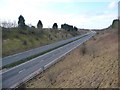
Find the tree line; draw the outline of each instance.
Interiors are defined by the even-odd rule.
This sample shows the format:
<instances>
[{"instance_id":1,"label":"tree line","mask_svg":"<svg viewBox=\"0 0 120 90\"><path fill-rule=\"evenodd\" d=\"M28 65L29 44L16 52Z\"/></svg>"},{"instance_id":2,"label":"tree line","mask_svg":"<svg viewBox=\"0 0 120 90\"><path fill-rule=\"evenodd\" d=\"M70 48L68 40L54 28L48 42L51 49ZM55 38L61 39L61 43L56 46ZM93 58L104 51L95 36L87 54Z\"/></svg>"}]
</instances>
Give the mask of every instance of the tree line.
<instances>
[{"instance_id":1,"label":"tree line","mask_svg":"<svg viewBox=\"0 0 120 90\"><path fill-rule=\"evenodd\" d=\"M28 26L29 28L29 26L25 24L25 19L21 14L18 18L18 28L22 29L26 29ZM64 23L66 24L62 24L61 26L61 30L62 29L69 31L76 31L79 29L75 26L74 26ZM2 23L2 27L12 27L13 25L13 27L17 26L15 22L14 23L10 23L4 22ZM43 29L43 24L41 20L38 20L37 27L37 29ZM54 23L52 27L52 29L58 29L58 27L57 23ZM31 28L35 28L36 27L31 25Z\"/></svg>"},{"instance_id":2,"label":"tree line","mask_svg":"<svg viewBox=\"0 0 120 90\"><path fill-rule=\"evenodd\" d=\"M77 31L79 29L75 26L74 26L66 24L62 24L61 27L61 28L66 30L69 31Z\"/></svg>"}]
</instances>

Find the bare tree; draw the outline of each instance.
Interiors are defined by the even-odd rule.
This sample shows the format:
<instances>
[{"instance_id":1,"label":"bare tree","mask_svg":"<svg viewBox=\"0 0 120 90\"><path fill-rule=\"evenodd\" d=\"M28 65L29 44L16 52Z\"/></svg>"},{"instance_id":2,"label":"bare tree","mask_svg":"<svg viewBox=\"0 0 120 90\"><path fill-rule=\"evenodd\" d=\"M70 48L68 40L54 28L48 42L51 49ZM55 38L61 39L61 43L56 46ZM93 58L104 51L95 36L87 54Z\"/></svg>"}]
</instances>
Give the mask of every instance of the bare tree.
<instances>
[{"instance_id":1,"label":"bare tree","mask_svg":"<svg viewBox=\"0 0 120 90\"><path fill-rule=\"evenodd\" d=\"M1 23L2 27L3 27L7 28L7 23L8 22L4 21Z\"/></svg>"},{"instance_id":2,"label":"bare tree","mask_svg":"<svg viewBox=\"0 0 120 90\"><path fill-rule=\"evenodd\" d=\"M10 22L12 21L1 21L0 24L1 27L8 28L17 27L16 21Z\"/></svg>"},{"instance_id":3,"label":"bare tree","mask_svg":"<svg viewBox=\"0 0 120 90\"><path fill-rule=\"evenodd\" d=\"M13 27L17 27L18 26L15 20L13 22Z\"/></svg>"}]
</instances>

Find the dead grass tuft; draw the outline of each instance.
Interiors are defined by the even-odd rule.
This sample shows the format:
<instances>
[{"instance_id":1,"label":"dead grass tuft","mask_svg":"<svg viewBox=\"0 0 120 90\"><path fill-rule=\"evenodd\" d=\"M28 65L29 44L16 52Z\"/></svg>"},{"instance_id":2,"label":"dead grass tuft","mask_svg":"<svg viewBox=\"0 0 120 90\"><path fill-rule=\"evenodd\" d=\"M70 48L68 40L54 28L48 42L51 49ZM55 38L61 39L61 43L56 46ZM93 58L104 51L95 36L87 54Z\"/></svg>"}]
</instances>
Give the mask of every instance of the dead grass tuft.
<instances>
[{"instance_id":1,"label":"dead grass tuft","mask_svg":"<svg viewBox=\"0 0 120 90\"><path fill-rule=\"evenodd\" d=\"M112 31L106 31L103 35L100 31L95 37L96 40L91 39L85 43L85 47L84 45L80 46L74 50L62 60L61 61L45 71L45 72L37 76L35 80L34 79L30 81L26 84L26 87L33 88L31 87L42 88L83 88L113 88L118 87L118 47L117 36L116 31L110 30ZM40 77L41 76L43 77Z\"/></svg>"}]
</instances>

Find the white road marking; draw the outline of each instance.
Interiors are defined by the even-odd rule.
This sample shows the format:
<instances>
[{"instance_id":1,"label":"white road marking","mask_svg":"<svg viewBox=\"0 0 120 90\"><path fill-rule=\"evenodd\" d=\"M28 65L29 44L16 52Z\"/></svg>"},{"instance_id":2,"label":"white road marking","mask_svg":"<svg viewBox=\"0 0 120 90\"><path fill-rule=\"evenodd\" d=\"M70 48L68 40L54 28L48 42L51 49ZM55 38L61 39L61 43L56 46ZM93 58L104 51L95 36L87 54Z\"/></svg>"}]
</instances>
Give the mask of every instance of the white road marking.
<instances>
[{"instance_id":1,"label":"white road marking","mask_svg":"<svg viewBox=\"0 0 120 90\"><path fill-rule=\"evenodd\" d=\"M21 70L17 73L20 73L26 70L24 69Z\"/></svg>"}]
</instances>

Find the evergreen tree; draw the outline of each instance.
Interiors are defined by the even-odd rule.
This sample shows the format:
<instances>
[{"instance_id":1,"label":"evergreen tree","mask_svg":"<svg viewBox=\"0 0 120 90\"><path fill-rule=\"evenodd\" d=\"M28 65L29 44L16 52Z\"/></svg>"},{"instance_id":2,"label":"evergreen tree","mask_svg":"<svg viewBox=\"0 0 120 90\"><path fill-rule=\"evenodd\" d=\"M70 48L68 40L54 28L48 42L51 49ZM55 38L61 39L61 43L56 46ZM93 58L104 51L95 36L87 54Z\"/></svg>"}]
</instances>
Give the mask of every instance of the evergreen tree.
<instances>
[{"instance_id":1,"label":"evergreen tree","mask_svg":"<svg viewBox=\"0 0 120 90\"><path fill-rule=\"evenodd\" d=\"M78 31L78 29L75 25L74 27L74 30L77 31Z\"/></svg>"},{"instance_id":2,"label":"evergreen tree","mask_svg":"<svg viewBox=\"0 0 120 90\"><path fill-rule=\"evenodd\" d=\"M43 25L40 19L37 24L37 28L40 29L44 28L43 27Z\"/></svg>"},{"instance_id":3,"label":"evergreen tree","mask_svg":"<svg viewBox=\"0 0 120 90\"><path fill-rule=\"evenodd\" d=\"M54 29L58 29L58 27L57 23L54 23L52 28Z\"/></svg>"},{"instance_id":4,"label":"evergreen tree","mask_svg":"<svg viewBox=\"0 0 120 90\"><path fill-rule=\"evenodd\" d=\"M25 26L25 20L23 16L21 14L18 19L18 27L23 28L25 28L26 24Z\"/></svg>"}]
</instances>

